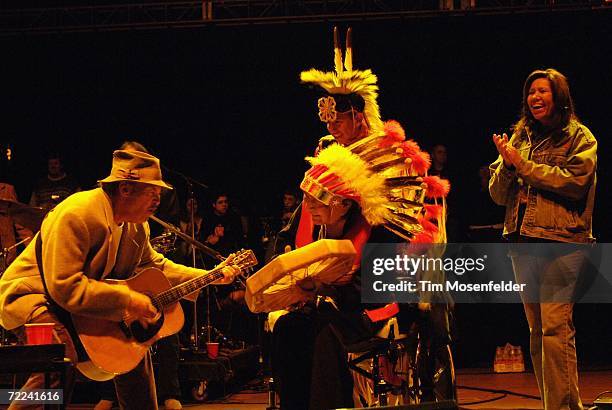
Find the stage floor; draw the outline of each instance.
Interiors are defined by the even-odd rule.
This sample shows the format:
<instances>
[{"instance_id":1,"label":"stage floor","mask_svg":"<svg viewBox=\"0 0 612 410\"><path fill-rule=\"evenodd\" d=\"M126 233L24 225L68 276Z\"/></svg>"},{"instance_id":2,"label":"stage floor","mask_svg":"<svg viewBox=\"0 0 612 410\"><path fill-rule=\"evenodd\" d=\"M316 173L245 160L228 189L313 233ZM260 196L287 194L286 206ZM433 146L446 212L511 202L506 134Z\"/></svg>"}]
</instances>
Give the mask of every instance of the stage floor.
<instances>
[{"instance_id":1,"label":"stage floor","mask_svg":"<svg viewBox=\"0 0 612 410\"><path fill-rule=\"evenodd\" d=\"M541 409L542 407L539 400L514 395L472 390L472 388L480 388L492 390L503 390L522 395L539 396L533 373L507 374L495 374L485 370L466 369L458 371L459 398L460 408L465 409L493 410L502 409L520 410L525 409ZM265 410L267 403L267 393L247 394L239 393L230 397L223 403L186 404L185 407L190 409L215 410L220 409L255 410ZM585 404L589 404L603 391L612 389L612 371L589 371L581 372L579 376L581 397ZM467 404L498 398L500 399L478 404Z\"/></svg>"},{"instance_id":2,"label":"stage floor","mask_svg":"<svg viewBox=\"0 0 612 410\"><path fill-rule=\"evenodd\" d=\"M496 393L474 390L470 388L480 388L494 390L502 390L522 395L539 397L535 376L531 373L522 373L496 374L488 372L479 372L471 369L458 372L459 397L460 407L466 409L511 409L515 410L530 409L542 409L541 402L537 399L529 398L511 394ZM584 404L591 404L598 394L604 391L612 389L612 371L605 371L588 371L580 372L579 377L580 394ZM474 404L468 404L498 398L500 399L484 403Z\"/></svg>"},{"instance_id":3,"label":"stage floor","mask_svg":"<svg viewBox=\"0 0 612 410\"><path fill-rule=\"evenodd\" d=\"M495 374L486 370L466 369L458 371L459 399L461 409L497 410L502 409L522 410L527 409L541 409L540 400L521 396L539 396L538 391L533 373L507 374ZM247 392L243 391L228 397L222 401L208 402L196 404L184 403L185 408L195 410L226 410L230 409L243 410L265 410L267 403L267 392ZM580 392L584 404L591 404L598 394L612 389L612 370L602 370L600 371L584 371L580 373ZM67 408L73 410L92 409L94 405L72 405ZM501 393L472 390L476 388L498 391L507 391L508 393Z\"/></svg>"}]
</instances>

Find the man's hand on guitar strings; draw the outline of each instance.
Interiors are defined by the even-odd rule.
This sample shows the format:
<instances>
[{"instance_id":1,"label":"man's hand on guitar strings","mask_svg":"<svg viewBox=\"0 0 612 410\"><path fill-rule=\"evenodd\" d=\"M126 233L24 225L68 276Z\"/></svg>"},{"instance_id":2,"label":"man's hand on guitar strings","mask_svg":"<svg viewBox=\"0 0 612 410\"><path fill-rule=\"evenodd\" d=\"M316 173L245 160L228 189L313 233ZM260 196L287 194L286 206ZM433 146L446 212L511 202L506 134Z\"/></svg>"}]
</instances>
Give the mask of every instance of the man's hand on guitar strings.
<instances>
[{"instance_id":1,"label":"man's hand on guitar strings","mask_svg":"<svg viewBox=\"0 0 612 410\"><path fill-rule=\"evenodd\" d=\"M158 321L162 314L158 313L152 318L142 318L138 319L138 321L142 327L144 329L148 329L150 325L154 324Z\"/></svg>"},{"instance_id":2,"label":"man's hand on guitar strings","mask_svg":"<svg viewBox=\"0 0 612 410\"><path fill-rule=\"evenodd\" d=\"M139 292L134 291L130 291L130 301L126 311L128 318L133 320L146 319L151 319L155 318L158 313L156 308L153 305L150 298L146 295Z\"/></svg>"}]
</instances>

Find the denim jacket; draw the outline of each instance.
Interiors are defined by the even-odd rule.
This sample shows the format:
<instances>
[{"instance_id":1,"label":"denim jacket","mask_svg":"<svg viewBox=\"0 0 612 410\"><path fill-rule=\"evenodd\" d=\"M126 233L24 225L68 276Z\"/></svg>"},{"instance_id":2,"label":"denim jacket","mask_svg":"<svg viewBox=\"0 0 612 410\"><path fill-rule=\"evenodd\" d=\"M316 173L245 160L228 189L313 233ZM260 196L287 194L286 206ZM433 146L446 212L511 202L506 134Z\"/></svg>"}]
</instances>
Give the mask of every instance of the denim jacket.
<instances>
[{"instance_id":1,"label":"denim jacket","mask_svg":"<svg viewBox=\"0 0 612 410\"><path fill-rule=\"evenodd\" d=\"M504 238L517 231L517 225L520 188L525 185L527 192L527 200L524 217L520 230L520 235L555 241L585 243L594 242L592 231L592 217L596 185L597 141L588 128L577 121L572 120L569 125L559 131L555 139L550 135L542 139L536 139L533 131L526 128L520 135L514 133L509 142L521 153L522 162L514 169L506 168L500 155L490 167L491 176L489 182L490 195L495 203L506 206L504 226Z\"/></svg>"}]
</instances>

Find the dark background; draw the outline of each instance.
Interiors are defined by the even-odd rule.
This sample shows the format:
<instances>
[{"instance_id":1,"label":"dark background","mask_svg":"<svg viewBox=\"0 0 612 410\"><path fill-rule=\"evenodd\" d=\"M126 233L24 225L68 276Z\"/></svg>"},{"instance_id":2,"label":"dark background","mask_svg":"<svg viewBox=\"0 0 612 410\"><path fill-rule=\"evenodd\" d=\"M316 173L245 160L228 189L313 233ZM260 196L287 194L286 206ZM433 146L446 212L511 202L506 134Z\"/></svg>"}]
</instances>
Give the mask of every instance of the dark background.
<instances>
[{"instance_id":1,"label":"dark background","mask_svg":"<svg viewBox=\"0 0 612 410\"><path fill-rule=\"evenodd\" d=\"M139 140L161 158L163 164L199 180L215 189L228 190L243 211L253 217L277 213L284 187L297 186L305 169L304 156L311 153L319 137L327 133L316 115L316 93L299 84L299 72L312 67L332 70L332 24L311 23L269 25L45 35L0 38L1 59L0 77L2 109L0 119L0 144L12 147L11 176L21 200L27 203L34 180L46 174L46 152L61 151L68 172L78 178L85 189L109 173L112 152L125 139ZM474 15L401 20L350 22L354 33L354 61L356 68L371 68L379 76L381 113L385 119L396 119L404 125L408 136L427 148L439 141L447 145L457 203L472 205L458 208L460 216L467 218L480 207L467 194L478 183L477 168L496 159L491 133L507 132L519 113L523 81L533 69L554 67L568 76L578 115L599 140L598 187L594 226L599 242L610 241L610 222L606 212L610 204L610 106L612 63L611 13L584 11L495 16ZM527 348L527 330L520 306L480 306L458 306L458 365L491 364L495 346L509 341ZM579 360L593 364L612 363L610 305L584 305L577 308ZM181 180L165 172L184 198L185 190ZM198 188L198 195L206 197L209 193Z\"/></svg>"}]
</instances>

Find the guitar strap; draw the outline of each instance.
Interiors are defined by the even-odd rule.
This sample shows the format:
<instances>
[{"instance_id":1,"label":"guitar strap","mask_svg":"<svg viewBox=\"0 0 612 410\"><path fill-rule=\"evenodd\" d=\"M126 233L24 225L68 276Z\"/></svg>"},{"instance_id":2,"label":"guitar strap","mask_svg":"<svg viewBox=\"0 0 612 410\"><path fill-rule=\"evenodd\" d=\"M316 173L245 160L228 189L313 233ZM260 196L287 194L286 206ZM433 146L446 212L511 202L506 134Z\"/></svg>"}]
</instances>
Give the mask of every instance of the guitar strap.
<instances>
[{"instance_id":1,"label":"guitar strap","mask_svg":"<svg viewBox=\"0 0 612 410\"><path fill-rule=\"evenodd\" d=\"M77 332L72 321L70 313L57 304L50 295L45 280L42 261L42 231L39 231L37 236L36 236L35 249L37 263L42 282L46 295L48 311L55 315L68 331L71 337L76 350L79 361L87 361L89 358L84 347L81 342Z\"/></svg>"}]
</instances>

